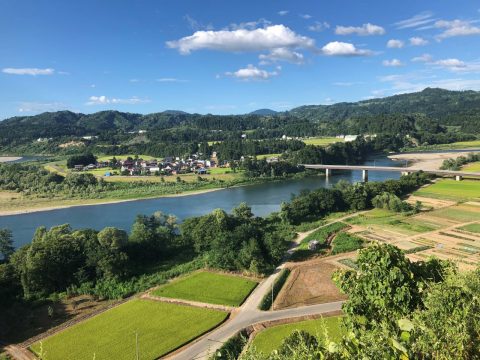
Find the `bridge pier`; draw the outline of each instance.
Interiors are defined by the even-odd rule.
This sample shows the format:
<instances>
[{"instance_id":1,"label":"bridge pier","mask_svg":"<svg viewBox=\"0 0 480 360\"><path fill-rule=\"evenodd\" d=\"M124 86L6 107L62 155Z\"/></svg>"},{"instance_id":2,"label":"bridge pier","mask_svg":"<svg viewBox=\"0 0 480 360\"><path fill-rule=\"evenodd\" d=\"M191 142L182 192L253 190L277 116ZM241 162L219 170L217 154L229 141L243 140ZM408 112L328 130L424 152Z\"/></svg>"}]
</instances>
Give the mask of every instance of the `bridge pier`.
<instances>
[{"instance_id":1,"label":"bridge pier","mask_svg":"<svg viewBox=\"0 0 480 360\"><path fill-rule=\"evenodd\" d=\"M327 178L331 176L332 174L332 170L327 168L326 170L325 168L325 174Z\"/></svg>"},{"instance_id":2,"label":"bridge pier","mask_svg":"<svg viewBox=\"0 0 480 360\"><path fill-rule=\"evenodd\" d=\"M456 181L462 181L463 180L463 176L459 175L456 175L455 178Z\"/></svg>"},{"instance_id":3,"label":"bridge pier","mask_svg":"<svg viewBox=\"0 0 480 360\"><path fill-rule=\"evenodd\" d=\"M368 182L368 170L362 170L362 176L363 182Z\"/></svg>"}]
</instances>

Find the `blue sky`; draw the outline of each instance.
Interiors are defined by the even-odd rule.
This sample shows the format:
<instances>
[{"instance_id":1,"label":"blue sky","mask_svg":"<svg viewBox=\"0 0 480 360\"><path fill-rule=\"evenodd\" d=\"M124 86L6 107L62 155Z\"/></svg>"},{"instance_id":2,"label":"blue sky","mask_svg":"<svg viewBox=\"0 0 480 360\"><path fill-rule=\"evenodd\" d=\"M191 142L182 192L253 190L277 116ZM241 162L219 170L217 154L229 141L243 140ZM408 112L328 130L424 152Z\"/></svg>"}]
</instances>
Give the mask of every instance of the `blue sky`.
<instances>
[{"instance_id":1,"label":"blue sky","mask_svg":"<svg viewBox=\"0 0 480 360\"><path fill-rule=\"evenodd\" d=\"M354 101L420 90L428 86L457 90L466 89L480 90L480 3L473 1L404 0L400 2L347 0L331 1L216 0L166 1L161 0L113 1L4 0L0 5L0 118L66 109L86 113L108 109L144 113L175 109L191 112L223 114L248 112L260 108L270 108L281 111L305 104L327 104L343 101Z\"/></svg>"}]
</instances>

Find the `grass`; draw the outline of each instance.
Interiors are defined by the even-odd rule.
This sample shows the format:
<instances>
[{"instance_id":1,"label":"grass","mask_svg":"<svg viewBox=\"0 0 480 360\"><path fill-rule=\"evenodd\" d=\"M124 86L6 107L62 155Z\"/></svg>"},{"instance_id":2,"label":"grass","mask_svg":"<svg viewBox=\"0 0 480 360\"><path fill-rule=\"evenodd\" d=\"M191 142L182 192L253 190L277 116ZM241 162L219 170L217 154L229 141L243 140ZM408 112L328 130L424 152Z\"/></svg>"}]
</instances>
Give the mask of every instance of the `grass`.
<instances>
[{"instance_id":1,"label":"grass","mask_svg":"<svg viewBox=\"0 0 480 360\"><path fill-rule=\"evenodd\" d=\"M472 140L474 141L469 141L457 142L449 144L440 144L424 146L408 149L407 150L419 151L420 150L450 150L461 149L476 148L480 147L480 140Z\"/></svg>"},{"instance_id":2,"label":"grass","mask_svg":"<svg viewBox=\"0 0 480 360\"><path fill-rule=\"evenodd\" d=\"M197 272L189 276L174 281L153 291L152 294L163 297L174 298L230 306L239 306L257 285L257 282L237 276L227 275L209 272Z\"/></svg>"},{"instance_id":3,"label":"grass","mask_svg":"<svg viewBox=\"0 0 480 360\"><path fill-rule=\"evenodd\" d=\"M275 300L289 276L291 272L291 270L287 268L283 268L275 280L272 291L268 290L264 296L258 308L265 311L270 309Z\"/></svg>"},{"instance_id":4,"label":"grass","mask_svg":"<svg viewBox=\"0 0 480 360\"><path fill-rule=\"evenodd\" d=\"M473 221L480 220L480 211L474 211L477 209L473 208L471 212L467 209L469 208L465 206L459 207L461 206L453 206L455 207L450 207L436 210L429 214L432 216L462 222L469 222Z\"/></svg>"},{"instance_id":5,"label":"grass","mask_svg":"<svg viewBox=\"0 0 480 360\"><path fill-rule=\"evenodd\" d=\"M460 227L460 229L469 232L476 233L480 233L480 223L474 223L476 224L471 224Z\"/></svg>"},{"instance_id":6,"label":"grass","mask_svg":"<svg viewBox=\"0 0 480 360\"><path fill-rule=\"evenodd\" d=\"M114 157L118 160L126 160L128 157L135 158L136 154L126 154L122 155L105 155L103 156L97 155L97 161L108 161ZM137 157L144 160L148 160L159 159L152 156L146 155L141 155L141 154Z\"/></svg>"},{"instance_id":7,"label":"grass","mask_svg":"<svg viewBox=\"0 0 480 360\"><path fill-rule=\"evenodd\" d=\"M54 335L32 345L31 349L38 354L42 345L45 360L56 360L71 359L73 354L77 360L106 359L134 359L136 350L135 343L136 332L138 336L138 346L141 359L155 359L168 353L215 327L227 318L227 313L219 311L152 301L136 299L116 307L101 314L71 327Z\"/></svg>"},{"instance_id":8,"label":"grass","mask_svg":"<svg viewBox=\"0 0 480 360\"><path fill-rule=\"evenodd\" d=\"M471 163L463 167L462 171L473 172L480 172L480 162L473 162L475 163Z\"/></svg>"},{"instance_id":9,"label":"grass","mask_svg":"<svg viewBox=\"0 0 480 360\"><path fill-rule=\"evenodd\" d=\"M328 238L330 236L335 233L339 232L347 227L347 225L341 222L336 222L323 227L322 227L317 230L313 232L303 239L299 247L300 249L304 249L308 248L308 243L313 240L317 240L321 244L325 242Z\"/></svg>"},{"instance_id":10,"label":"grass","mask_svg":"<svg viewBox=\"0 0 480 360\"><path fill-rule=\"evenodd\" d=\"M341 338L341 329L340 325L341 321L341 317L327 317L327 318L303 321L294 323L280 325L268 328L260 332L253 340L252 344L259 352L263 352L265 354L269 354L280 347L284 339L288 337L293 332L296 330L303 330L315 335L323 336L325 328L328 332L329 338L333 341L339 341Z\"/></svg>"},{"instance_id":11,"label":"grass","mask_svg":"<svg viewBox=\"0 0 480 360\"><path fill-rule=\"evenodd\" d=\"M480 199L480 181L470 180L457 181L446 179L437 182L414 193L414 195L426 197L460 201L465 200L471 200Z\"/></svg>"},{"instance_id":12,"label":"grass","mask_svg":"<svg viewBox=\"0 0 480 360\"><path fill-rule=\"evenodd\" d=\"M258 160L274 157L278 157L282 154L278 153L270 153L272 154L268 154L256 155L256 156Z\"/></svg>"},{"instance_id":13,"label":"grass","mask_svg":"<svg viewBox=\"0 0 480 360\"><path fill-rule=\"evenodd\" d=\"M306 144L309 145L321 146L325 146L334 143L339 142L343 142L344 140L339 138L331 137L312 137L314 138L309 138L301 140Z\"/></svg>"},{"instance_id":14,"label":"grass","mask_svg":"<svg viewBox=\"0 0 480 360\"><path fill-rule=\"evenodd\" d=\"M337 234L332 244L332 256L340 253L348 252L360 249L363 247L363 240L357 236L349 233L342 232Z\"/></svg>"}]
</instances>

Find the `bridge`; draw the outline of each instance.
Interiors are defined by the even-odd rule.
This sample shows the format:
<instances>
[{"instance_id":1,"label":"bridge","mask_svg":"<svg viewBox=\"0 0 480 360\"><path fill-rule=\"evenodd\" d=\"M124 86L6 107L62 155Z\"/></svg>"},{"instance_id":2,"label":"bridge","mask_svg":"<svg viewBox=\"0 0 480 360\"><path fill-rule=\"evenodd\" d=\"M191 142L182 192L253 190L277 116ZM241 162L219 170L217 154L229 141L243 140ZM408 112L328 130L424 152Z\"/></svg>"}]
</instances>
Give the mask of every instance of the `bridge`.
<instances>
[{"instance_id":1,"label":"bridge","mask_svg":"<svg viewBox=\"0 0 480 360\"><path fill-rule=\"evenodd\" d=\"M472 178L480 178L480 172L453 171L449 170L428 170L411 167L394 167L380 166L350 165L335 165L303 164L299 164L307 169L325 170L326 175L327 177L331 176L333 170L339 170L362 171L362 178L364 182L368 182L368 175L369 171L396 172L400 173L403 175L408 175L412 173L423 171L424 173L433 174L439 176L447 176L455 178L455 180L460 181L465 177Z\"/></svg>"}]
</instances>

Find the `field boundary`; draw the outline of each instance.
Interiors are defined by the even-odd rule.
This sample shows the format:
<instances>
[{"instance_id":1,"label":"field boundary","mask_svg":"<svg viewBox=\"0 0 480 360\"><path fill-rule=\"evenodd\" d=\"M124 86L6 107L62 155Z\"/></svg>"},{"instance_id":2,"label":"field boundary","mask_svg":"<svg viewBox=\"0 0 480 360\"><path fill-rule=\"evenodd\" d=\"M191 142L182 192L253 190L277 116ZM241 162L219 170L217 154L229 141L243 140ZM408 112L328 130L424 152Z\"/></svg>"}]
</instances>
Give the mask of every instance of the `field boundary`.
<instances>
[{"instance_id":1,"label":"field boundary","mask_svg":"<svg viewBox=\"0 0 480 360\"><path fill-rule=\"evenodd\" d=\"M208 309L229 312L231 312L236 308L234 307L224 305L207 303L189 300L185 300L181 299L164 297L153 295L149 293L145 293L139 298L155 301L170 303L178 305L182 305Z\"/></svg>"}]
</instances>

